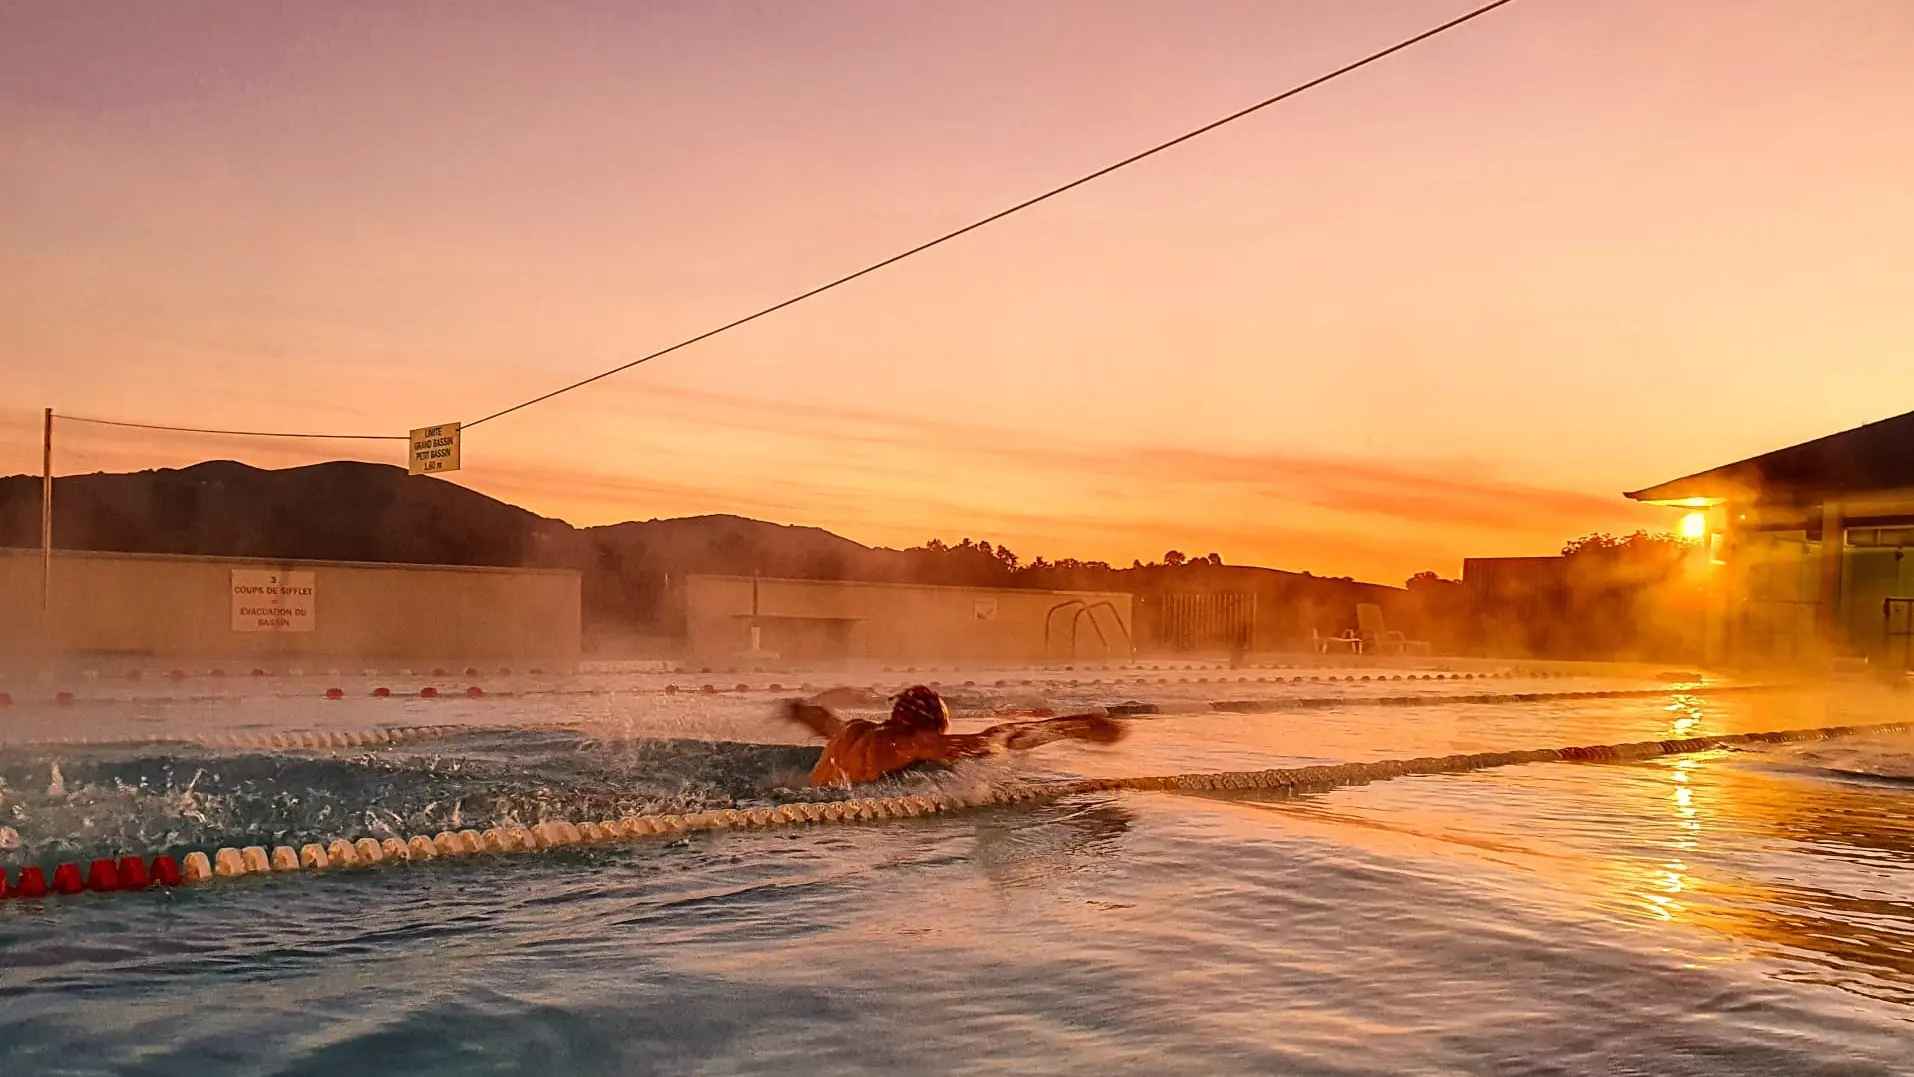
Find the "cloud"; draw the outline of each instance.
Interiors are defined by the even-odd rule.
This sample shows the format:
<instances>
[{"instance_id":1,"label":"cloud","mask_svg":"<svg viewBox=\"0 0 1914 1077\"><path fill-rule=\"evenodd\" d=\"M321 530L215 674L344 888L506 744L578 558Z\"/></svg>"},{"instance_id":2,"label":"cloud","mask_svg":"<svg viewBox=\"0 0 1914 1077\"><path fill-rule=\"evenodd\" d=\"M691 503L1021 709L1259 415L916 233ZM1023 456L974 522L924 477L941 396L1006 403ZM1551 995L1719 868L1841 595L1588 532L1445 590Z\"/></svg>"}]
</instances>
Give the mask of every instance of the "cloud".
<instances>
[{"instance_id":1,"label":"cloud","mask_svg":"<svg viewBox=\"0 0 1914 1077\"><path fill-rule=\"evenodd\" d=\"M1299 505L1415 525L1456 526L1555 534L1565 525L1586 527L1637 526L1650 517L1616 495L1497 479L1474 460L1377 460L1263 450L1227 451L1043 435L913 414L889 414L825 405L789 405L743 395L650 384L617 394L621 416L637 410L690 427L765 435L828 453L842 467L869 466L849 454L855 450L886 454L886 465L900 472L927 458L937 473L999 470L1027 481L1036 473L1072 491L1099 490L1120 495L1157 487L1205 488L1211 495L1232 500Z\"/></svg>"}]
</instances>

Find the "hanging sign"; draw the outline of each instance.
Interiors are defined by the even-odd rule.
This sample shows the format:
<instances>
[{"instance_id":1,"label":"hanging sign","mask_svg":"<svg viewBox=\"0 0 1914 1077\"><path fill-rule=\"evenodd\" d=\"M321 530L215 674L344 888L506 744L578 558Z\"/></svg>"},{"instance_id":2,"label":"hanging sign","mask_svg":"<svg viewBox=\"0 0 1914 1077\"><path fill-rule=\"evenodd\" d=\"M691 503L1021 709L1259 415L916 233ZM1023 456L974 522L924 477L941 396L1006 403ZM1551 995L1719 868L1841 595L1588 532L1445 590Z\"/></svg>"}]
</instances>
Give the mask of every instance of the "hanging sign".
<instances>
[{"instance_id":1,"label":"hanging sign","mask_svg":"<svg viewBox=\"0 0 1914 1077\"><path fill-rule=\"evenodd\" d=\"M451 423L415 429L410 432L409 474L417 475L460 470L461 423Z\"/></svg>"}]
</instances>

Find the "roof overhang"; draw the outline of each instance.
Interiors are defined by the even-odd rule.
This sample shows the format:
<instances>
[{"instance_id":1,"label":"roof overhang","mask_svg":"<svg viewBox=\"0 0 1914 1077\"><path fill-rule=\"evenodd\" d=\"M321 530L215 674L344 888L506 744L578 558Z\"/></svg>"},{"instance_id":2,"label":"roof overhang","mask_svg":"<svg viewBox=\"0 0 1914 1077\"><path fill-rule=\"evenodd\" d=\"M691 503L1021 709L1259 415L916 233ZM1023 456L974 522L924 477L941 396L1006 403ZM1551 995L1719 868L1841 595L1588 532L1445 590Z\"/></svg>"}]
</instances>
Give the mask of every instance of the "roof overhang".
<instances>
[{"instance_id":1,"label":"roof overhang","mask_svg":"<svg viewBox=\"0 0 1914 1077\"><path fill-rule=\"evenodd\" d=\"M1725 497L1692 496L1657 496L1655 487L1647 490L1624 493L1625 497L1646 504L1665 507L1699 510L1713 507L1724 503L1729 499Z\"/></svg>"},{"instance_id":2,"label":"roof overhang","mask_svg":"<svg viewBox=\"0 0 1914 1077\"><path fill-rule=\"evenodd\" d=\"M1829 500L1848 501L1914 486L1914 411L1776 450L1624 494L1629 499L1650 504L1681 507L1705 507L1725 502L1811 504Z\"/></svg>"}]
</instances>

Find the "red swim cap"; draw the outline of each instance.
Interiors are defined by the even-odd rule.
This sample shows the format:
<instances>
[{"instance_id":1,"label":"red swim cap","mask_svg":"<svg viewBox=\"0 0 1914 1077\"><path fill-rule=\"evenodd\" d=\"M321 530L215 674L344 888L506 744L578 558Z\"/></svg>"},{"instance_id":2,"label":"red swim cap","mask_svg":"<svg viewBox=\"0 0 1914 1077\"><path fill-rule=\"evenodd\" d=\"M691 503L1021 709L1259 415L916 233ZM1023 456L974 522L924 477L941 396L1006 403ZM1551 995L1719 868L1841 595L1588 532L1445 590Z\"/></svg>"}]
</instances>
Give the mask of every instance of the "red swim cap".
<instances>
[{"instance_id":1,"label":"red swim cap","mask_svg":"<svg viewBox=\"0 0 1914 1077\"><path fill-rule=\"evenodd\" d=\"M936 691L926 686L918 685L907 689L894 698L890 722L918 729L928 729L940 733L947 730L949 723L949 712L944 702Z\"/></svg>"}]
</instances>

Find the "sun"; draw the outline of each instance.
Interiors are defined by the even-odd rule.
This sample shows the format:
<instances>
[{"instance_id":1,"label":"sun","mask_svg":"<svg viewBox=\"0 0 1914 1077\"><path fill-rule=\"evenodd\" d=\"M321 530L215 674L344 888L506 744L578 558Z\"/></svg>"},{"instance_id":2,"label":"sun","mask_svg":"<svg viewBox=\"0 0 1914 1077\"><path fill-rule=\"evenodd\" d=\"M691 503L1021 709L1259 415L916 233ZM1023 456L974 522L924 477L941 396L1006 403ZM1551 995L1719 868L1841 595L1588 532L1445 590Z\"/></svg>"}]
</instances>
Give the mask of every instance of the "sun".
<instances>
[{"instance_id":1,"label":"sun","mask_svg":"<svg viewBox=\"0 0 1914 1077\"><path fill-rule=\"evenodd\" d=\"M1699 540L1705 537L1707 530L1707 518L1705 513L1699 512L1691 512L1686 514L1681 518L1679 526L1679 534L1683 539L1692 540Z\"/></svg>"}]
</instances>

